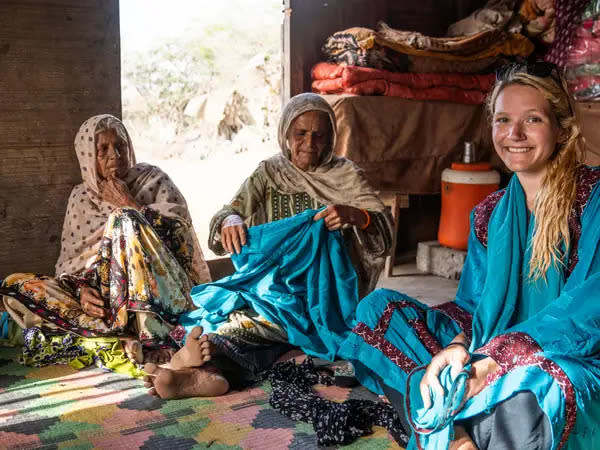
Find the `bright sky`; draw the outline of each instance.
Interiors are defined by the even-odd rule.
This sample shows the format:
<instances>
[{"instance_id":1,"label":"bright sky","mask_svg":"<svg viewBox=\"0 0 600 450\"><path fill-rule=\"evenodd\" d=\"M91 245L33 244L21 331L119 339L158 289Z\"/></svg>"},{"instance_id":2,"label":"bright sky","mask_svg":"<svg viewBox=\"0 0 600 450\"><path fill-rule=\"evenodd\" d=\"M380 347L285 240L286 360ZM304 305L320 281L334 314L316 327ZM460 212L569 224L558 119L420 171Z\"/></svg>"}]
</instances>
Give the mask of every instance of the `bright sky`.
<instances>
[{"instance_id":1,"label":"bright sky","mask_svg":"<svg viewBox=\"0 0 600 450\"><path fill-rule=\"evenodd\" d=\"M280 19L283 1L278 0L126 0L120 0L120 10L122 45L123 52L142 50L153 46L165 38L186 35L193 36L195 31L212 24L230 24L234 26L243 26L259 29L263 26L277 26Z\"/></svg>"}]
</instances>

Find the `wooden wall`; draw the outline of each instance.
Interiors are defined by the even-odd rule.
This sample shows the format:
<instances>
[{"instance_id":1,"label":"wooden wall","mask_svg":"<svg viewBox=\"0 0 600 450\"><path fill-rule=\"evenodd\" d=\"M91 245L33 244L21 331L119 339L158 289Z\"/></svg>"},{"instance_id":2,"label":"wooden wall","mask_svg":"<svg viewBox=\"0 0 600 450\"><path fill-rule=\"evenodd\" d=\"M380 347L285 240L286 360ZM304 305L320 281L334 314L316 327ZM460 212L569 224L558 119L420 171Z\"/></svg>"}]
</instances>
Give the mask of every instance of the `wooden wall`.
<instances>
[{"instance_id":1,"label":"wooden wall","mask_svg":"<svg viewBox=\"0 0 600 450\"><path fill-rule=\"evenodd\" d=\"M395 28L418 31L433 36L443 35L450 24L466 16L479 7L485 4L485 0L418 0L418 4L411 0L284 0L285 15L282 33L283 49L283 97L284 102L297 93L310 92L310 70L314 64L322 60L321 48L327 37L337 31L356 26L375 28L379 21L383 21Z\"/></svg>"},{"instance_id":2,"label":"wooden wall","mask_svg":"<svg viewBox=\"0 0 600 450\"><path fill-rule=\"evenodd\" d=\"M73 186L81 180L73 145L74 136L80 124L90 116L100 113L121 115L120 54L118 0L0 0L0 278L16 271L22 271L52 274L58 254L63 220L68 196Z\"/></svg>"},{"instance_id":3,"label":"wooden wall","mask_svg":"<svg viewBox=\"0 0 600 450\"><path fill-rule=\"evenodd\" d=\"M388 0L388 7L386 23L394 28L406 30L414 30L430 36L444 36L449 25L467 16L477 8L483 6L486 0L419 0L418 2L408 1L400 1Z\"/></svg>"}]
</instances>

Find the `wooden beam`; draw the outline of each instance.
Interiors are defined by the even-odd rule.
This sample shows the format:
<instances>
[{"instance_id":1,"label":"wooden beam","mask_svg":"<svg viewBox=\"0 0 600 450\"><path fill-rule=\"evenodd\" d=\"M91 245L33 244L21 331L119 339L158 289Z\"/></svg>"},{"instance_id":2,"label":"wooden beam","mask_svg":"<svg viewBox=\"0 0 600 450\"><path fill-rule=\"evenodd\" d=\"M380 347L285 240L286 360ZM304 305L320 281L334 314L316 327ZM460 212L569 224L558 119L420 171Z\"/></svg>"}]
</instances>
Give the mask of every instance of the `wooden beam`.
<instances>
[{"instance_id":1,"label":"wooden beam","mask_svg":"<svg viewBox=\"0 0 600 450\"><path fill-rule=\"evenodd\" d=\"M119 0L3 0L0 4L0 116L2 135L0 142L0 232L3 238L0 242L0 278L14 271L31 271L53 275L58 252L67 199L73 186L80 182L80 173L73 147L74 134L84 120L95 114L111 113L121 117L119 10Z\"/></svg>"}]
</instances>

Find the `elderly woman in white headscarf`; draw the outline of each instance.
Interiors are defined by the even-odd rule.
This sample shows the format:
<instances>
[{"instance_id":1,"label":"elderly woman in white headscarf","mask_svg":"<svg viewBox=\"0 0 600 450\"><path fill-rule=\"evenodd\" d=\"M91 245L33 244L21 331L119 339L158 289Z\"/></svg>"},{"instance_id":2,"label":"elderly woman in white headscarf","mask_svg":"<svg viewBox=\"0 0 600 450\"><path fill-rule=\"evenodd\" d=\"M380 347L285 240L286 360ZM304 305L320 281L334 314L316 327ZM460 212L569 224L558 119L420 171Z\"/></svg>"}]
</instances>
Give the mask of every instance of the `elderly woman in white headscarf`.
<instances>
[{"instance_id":1,"label":"elderly woman in white headscarf","mask_svg":"<svg viewBox=\"0 0 600 450\"><path fill-rule=\"evenodd\" d=\"M334 111L321 96L310 93L294 96L285 107L279 124L278 137L281 153L260 163L257 169L242 185L231 202L213 217L210 227L209 246L214 253L238 252L245 243L246 235L245 227L266 223L295 215L307 209L328 208L316 215L315 220L323 218L329 230L341 229L349 248L359 280L359 291L361 297L373 290L383 267L384 259L390 249L392 238L392 219L374 190L369 186L360 169L349 160L334 155L336 136L336 123Z\"/></svg>"},{"instance_id":2,"label":"elderly woman in white headscarf","mask_svg":"<svg viewBox=\"0 0 600 450\"><path fill-rule=\"evenodd\" d=\"M289 217L310 209L326 208L314 216L316 220L324 219L328 230L341 230L358 276L360 297L374 289L392 240L392 219L375 192L368 184L357 166L347 159L335 156L336 122L333 110L323 98L316 94L306 93L292 98L283 110L278 134L281 153L260 163L257 169L242 185L231 202L213 217L210 227L209 246L215 253L238 252L246 242L246 228ZM289 347L287 334L284 328L267 320L249 307L232 312L225 323L212 335L203 334L202 328L196 327L189 334L184 346L171 360L171 370L147 364L145 381L150 393L165 398L221 395L231 387L240 388L254 381L257 375L268 368Z\"/></svg>"},{"instance_id":3,"label":"elderly woman in white headscarf","mask_svg":"<svg viewBox=\"0 0 600 450\"><path fill-rule=\"evenodd\" d=\"M56 277L40 276L28 273L19 273L8 276L2 286L3 304L14 320L25 330L34 327L70 332L83 337L113 336L138 338L127 339L129 355L140 362L144 356L147 361L164 362L171 356L174 341L170 335L179 315L188 310L191 304L189 293L192 286L210 280L209 272L196 238L185 200L168 176L157 167L136 162L130 137L121 121L111 115L99 115L86 120L79 129L74 142L83 182L74 187L69 198L62 234L60 255L56 264Z\"/></svg>"}]
</instances>

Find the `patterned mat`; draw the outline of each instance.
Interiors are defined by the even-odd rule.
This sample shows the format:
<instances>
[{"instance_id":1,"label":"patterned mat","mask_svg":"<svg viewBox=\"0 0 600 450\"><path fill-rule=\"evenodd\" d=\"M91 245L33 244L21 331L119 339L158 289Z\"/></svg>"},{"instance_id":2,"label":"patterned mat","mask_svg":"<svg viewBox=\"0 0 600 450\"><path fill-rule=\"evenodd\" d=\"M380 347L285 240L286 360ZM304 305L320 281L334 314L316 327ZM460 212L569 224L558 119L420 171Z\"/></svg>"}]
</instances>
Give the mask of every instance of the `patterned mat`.
<instances>
[{"instance_id":1,"label":"patterned mat","mask_svg":"<svg viewBox=\"0 0 600 450\"><path fill-rule=\"evenodd\" d=\"M191 399L166 401L147 395L141 381L129 378L95 368L78 371L66 366L52 366L39 369L22 366L15 361L17 349L0 348L0 449L167 449L171 450L196 449L317 449L316 437L311 424L292 421L271 408L268 403L270 385L266 384L241 392L233 392L218 398ZM359 439L345 449L401 449L384 428L375 427L372 435ZM317 391L330 400L341 401L351 398L378 399L362 387L352 389L318 386Z\"/></svg>"}]
</instances>

